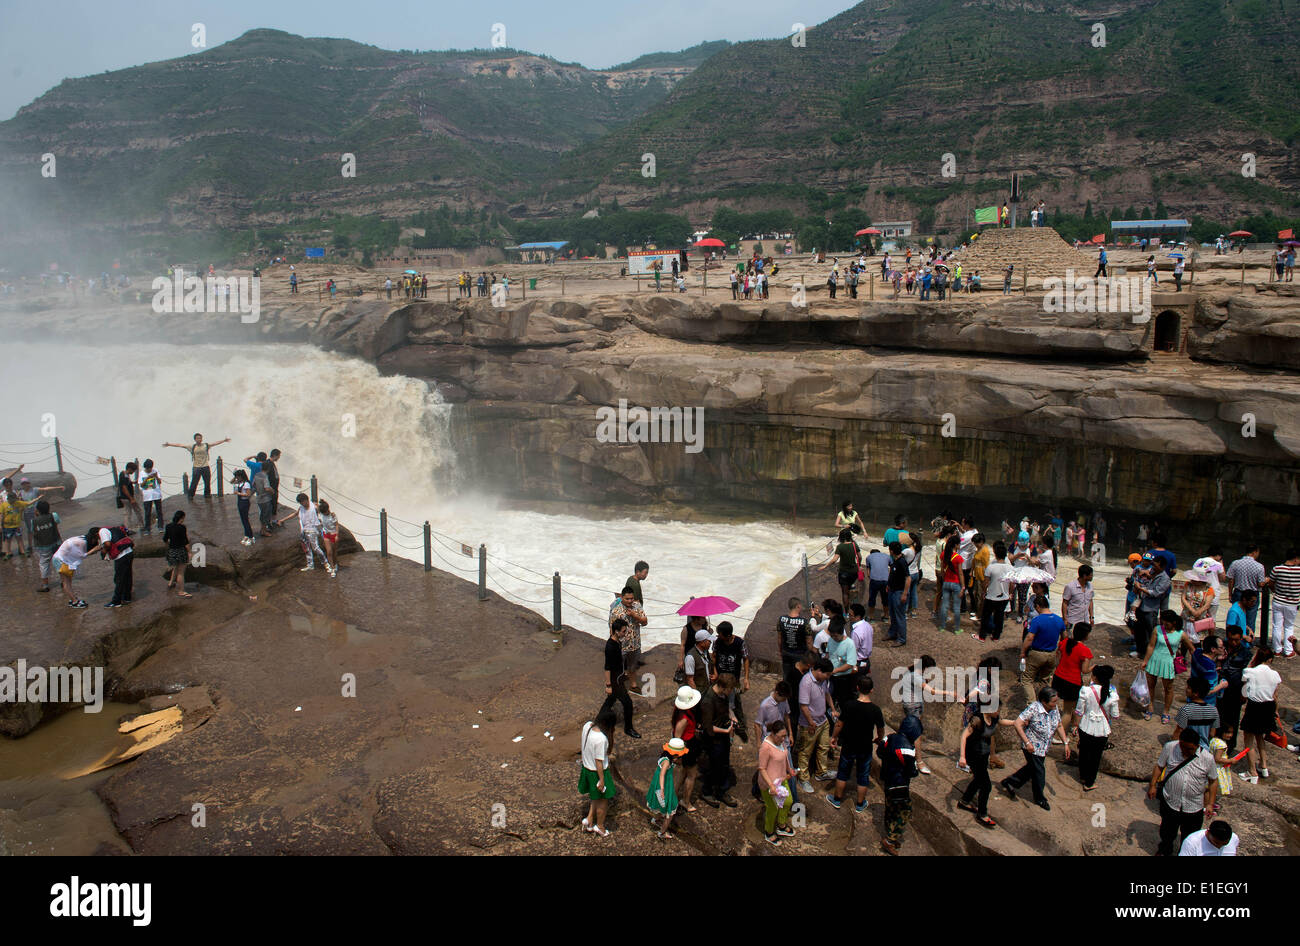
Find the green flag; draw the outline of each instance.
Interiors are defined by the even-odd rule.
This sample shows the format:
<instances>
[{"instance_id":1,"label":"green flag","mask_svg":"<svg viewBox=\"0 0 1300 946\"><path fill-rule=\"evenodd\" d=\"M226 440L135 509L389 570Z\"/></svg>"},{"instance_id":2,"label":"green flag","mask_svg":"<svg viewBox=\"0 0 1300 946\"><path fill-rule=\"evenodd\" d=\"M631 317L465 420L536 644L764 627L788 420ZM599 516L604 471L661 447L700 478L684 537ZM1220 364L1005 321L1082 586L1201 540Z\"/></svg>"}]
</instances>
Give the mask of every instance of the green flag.
<instances>
[{"instance_id":1,"label":"green flag","mask_svg":"<svg viewBox=\"0 0 1300 946\"><path fill-rule=\"evenodd\" d=\"M995 205L990 207L976 208L974 212L974 220L977 225L984 224L996 224L998 221L998 209Z\"/></svg>"}]
</instances>

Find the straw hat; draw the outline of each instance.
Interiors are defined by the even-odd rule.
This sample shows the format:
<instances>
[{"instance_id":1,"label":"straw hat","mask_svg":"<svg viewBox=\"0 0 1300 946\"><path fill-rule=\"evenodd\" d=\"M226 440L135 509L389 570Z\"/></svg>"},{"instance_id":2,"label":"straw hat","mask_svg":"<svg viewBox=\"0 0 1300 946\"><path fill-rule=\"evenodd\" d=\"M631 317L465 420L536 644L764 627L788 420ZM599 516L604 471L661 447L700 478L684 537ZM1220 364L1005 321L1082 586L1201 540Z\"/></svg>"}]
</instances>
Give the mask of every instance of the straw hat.
<instances>
[{"instance_id":1,"label":"straw hat","mask_svg":"<svg viewBox=\"0 0 1300 946\"><path fill-rule=\"evenodd\" d=\"M663 746L663 750L670 755L677 756L683 755L688 752L688 748L683 740L674 736Z\"/></svg>"},{"instance_id":2,"label":"straw hat","mask_svg":"<svg viewBox=\"0 0 1300 946\"><path fill-rule=\"evenodd\" d=\"M1207 573L1200 569L1195 568L1185 571L1182 577L1186 581L1192 581L1208 583L1210 579Z\"/></svg>"},{"instance_id":3,"label":"straw hat","mask_svg":"<svg viewBox=\"0 0 1300 946\"><path fill-rule=\"evenodd\" d=\"M679 709L690 709L699 703L702 697L701 693L688 685L679 688L675 701L675 706Z\"/></svg>"}]
</instances>

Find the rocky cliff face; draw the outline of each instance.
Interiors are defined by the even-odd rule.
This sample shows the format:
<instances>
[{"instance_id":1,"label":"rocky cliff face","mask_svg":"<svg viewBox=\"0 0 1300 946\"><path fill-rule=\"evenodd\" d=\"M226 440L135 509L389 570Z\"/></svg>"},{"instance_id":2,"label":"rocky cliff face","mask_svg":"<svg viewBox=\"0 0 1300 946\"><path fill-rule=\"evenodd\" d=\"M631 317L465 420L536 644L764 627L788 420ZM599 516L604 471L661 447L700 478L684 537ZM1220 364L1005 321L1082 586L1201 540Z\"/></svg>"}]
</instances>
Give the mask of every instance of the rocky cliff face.
<instances>
[{"instance_id":1,"label":"rocky cliff face","mask_svg":"<svg viewBox=\"0 0 1300 946\"><path fill-rule=\"evenodd\" d=\"M1045 314L1032 301L998 299L925 306L905 301L796 308L785 303L716 304L664 295L521 303L497 310L487 300L414 303L394 309L379 301L349 302L319 311L306 303L267 312L251 327L225 316L156 316L149 312L47 313L34 331L88 340L137 318L154 338L188 343L255 340L308 342L376 362L386 371L427 379L455 404L462 460L475 483L511 496L602 504L663 501L705 506L733 503L750 511L832 507L848 494L872 514L953 503L1022 509L1027 505L1093 508L1174 522L1199 535L1213 534L1225 522L1282 543L1300 526L1300 379L1271 367L1288 356L1278 342L1298 331L1293 299L1273 293L1237 294L1201 295L1187 348L1200 359L1150 353L1152 323L1137 325L1110 314ZM599 437L600 407L703 408L701 450L677 442L644 442L634 429Z\"/></svg>"}]
</instances>

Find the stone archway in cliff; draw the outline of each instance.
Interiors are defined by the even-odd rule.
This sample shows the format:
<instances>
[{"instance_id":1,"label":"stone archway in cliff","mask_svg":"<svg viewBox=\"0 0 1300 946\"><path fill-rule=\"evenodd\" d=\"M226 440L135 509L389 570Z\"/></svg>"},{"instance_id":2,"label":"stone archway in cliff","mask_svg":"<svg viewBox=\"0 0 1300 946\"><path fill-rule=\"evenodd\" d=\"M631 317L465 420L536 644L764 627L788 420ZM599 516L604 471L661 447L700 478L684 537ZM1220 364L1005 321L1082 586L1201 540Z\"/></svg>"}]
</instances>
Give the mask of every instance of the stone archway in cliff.
<instances>
[{"instance_id":1,"label":"stone archway in cliff","mask_svg":"<svg viewBox=\"0 0 1300 946\"><path fill-rule=\"evenodd\" d=\"M1180 350L1181 332L1181 317L1177 312L1166 310L1159 313L1155 320L1153 349L1157 352L1176 352Z\"/></svg>"}]
</instances>

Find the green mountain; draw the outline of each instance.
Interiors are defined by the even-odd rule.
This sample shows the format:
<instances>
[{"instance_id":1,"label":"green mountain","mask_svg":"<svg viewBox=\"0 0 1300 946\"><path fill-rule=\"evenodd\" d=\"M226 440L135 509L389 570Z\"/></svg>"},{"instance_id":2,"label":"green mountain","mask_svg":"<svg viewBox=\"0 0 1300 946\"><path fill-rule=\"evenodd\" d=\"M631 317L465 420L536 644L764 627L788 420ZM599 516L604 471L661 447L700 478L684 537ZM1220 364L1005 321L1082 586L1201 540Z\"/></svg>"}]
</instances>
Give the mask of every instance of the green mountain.
<instances>
[{"instance_id":1,"label":"green mountain","mask_svg":"<svg viewBox=\"0 0 1300 946\"><path fill-rule=\"evenodd\" d=\"M8 230L119 223L138 230L267 225L332 213L407 215L446 203L463 208L495 203L503 209L522 183L541 181L558 154L599 137L642 114L724 42L651 56L602 72L510 49L417 53L388 51L340 39L308 39L273 30L253 30L231 42L196 55L64 82L0 125L0 196L10 217ZM56 176L40 178L40 155L56 156ZM355 155L356 177L343 176L343 154Z\"/></svg>"},{"instance_id":2,"label":"green mountain","mask_svg":"<svg viewBox=\"0 0 1300 946\"><path fill-rule=\"evenodd\" d=\"M566 155L532 203L559 208L592 194L617 198L622 206L685 210L702 220L720 200L740 209L768 208L774 201L799 209L864 208L875 219L917 218L924 229L962 226L971 208L1005 198L1011 172L1020 171L1028 196L1075 213L1089 201L1109 207L1163 203L1171 214L1232 217L1263 210L1297 213L1300 170L1294 151L1300 128L1293 92L1300 75L1300 0L1080 0L1062 5L993 0L868 0L808 31L803 47L787 39L737 44L710 58L644 118ZM656 177L642 175L644 153L656 155ZM1245 153L1256 155L1256 177L1242 176ZM956 174L944 176L944 155L951 154Z\"/></svg>"}]
</instances>

